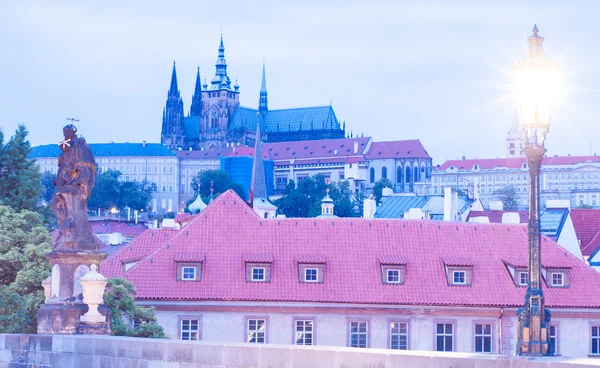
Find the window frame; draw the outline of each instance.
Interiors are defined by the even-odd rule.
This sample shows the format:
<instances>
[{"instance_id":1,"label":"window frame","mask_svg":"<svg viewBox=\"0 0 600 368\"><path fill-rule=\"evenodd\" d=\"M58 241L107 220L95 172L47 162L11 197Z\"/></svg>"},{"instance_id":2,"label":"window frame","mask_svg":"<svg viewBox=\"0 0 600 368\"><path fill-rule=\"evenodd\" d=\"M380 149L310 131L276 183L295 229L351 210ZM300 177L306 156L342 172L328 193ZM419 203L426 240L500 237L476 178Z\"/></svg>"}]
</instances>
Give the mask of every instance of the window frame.
<instances>
[{"instance_id":1,"label":"window frame","mask_svg":"<svg viewBox=\"0 0 600 368\"><path fill-rule=\"evenodd\" d=\"M271 282L272 278L271 270L271 262L252 262L246 261L245 268L245 278L246 282L253 283L260 283ZM260 280L254 278L254 269L260 269L264 269L264 279Z\"/></svg>"},{"instance_id":2,"label":"window frame","mask_svg":"<svg viewBox=\"0 0 600 368\"><path fill-rule=\"evenodd\" d=\"M553 322L550 324L550 328L555 327L555 333L554 337L555 341L555 349L553 355L555 356L560 355L560 322ZM550 329L549 333L549 337L551 341L552 339L552 333L551 335L552 330Z\"/></svg>"},{"instance_id":3,"label":"window frame","mask_svg":"<svg viewBox=\"0 0 600 368\"><path fill-rule=\"evenodd\" d=\"M202 324L203 317L201 313L196 315L177 315L177 327L178 339L181 341L202 341L203 322ZM182 339L183 327L183 320L197 320L198 324L197 339L193 339L185 340Z\"/></svg>"},{"instance_id":4,"label":"window frame","mask_svg":"<svg viewBox=\"0 0 600 368\"><path fill-rule=\"evenodd\" d=\"M406 264L392 264L380 263L381 275L381 280L384 285L404 285L406 280ZM398 282L393 281L389 281L389 271L398 271Z\"/></svg>"},{"instance_id":5,"label":"window frame","mask_svg":"<svg viewBox=\"0 0 600 368\"><path fill-rule=\"evenodd\" d=\"M325 267L325 263L316 263L298 262L297 267L298 265L298 279L299 283L314 284L323 284L324 282ZM306 269L317 269L316 280L306 280Z\"/></svg>"},{"instance_id":6,"label":"window frame","mask_svg":"<svg viewBox=\"0 0 600 368\"><path fill-rule=\"evenodd\" d=\"M255 345L264 344L269 344L269 335L268 331L269 325L269 316L245 316L244 320L245 324L244 331L244 343L249 344L257 344ZM264 320L265 322L264 326L265 326L263 333L263 342L250 342L249 334L250 332L250 321L254 320ZM260 332L260 330L256 330L256 332Z\"/></svg>"},{"instance_id":7,"label":"window frame","mask_svg":"<svg viewBox=\"0 0 600 368\"><path fill-rule=\"evenodd\" d=\"M528 286L529 280L529 274L527 270L517 270L516 273L518 273L518 286ZM522 277L523 273L526 277L527 278L527 282L525 283L522 282Z\"/></svg>"},{"instance_id":8,"label":"window frame","mask_svg":"<svg viewBox=\"0 0 600 368\"><path fill-rule=\"evenodd\" d=\"M456 352L456 347L457 333L456 328L457 322L454 320L435 319L433 322L433 351L452 352ZM452 350L438 350L437 345L437 336L438 338L437 328L438 324L442 324L446 325L448 324L452 325ZM440 336L448 336L447 334L443 334ZM444 340L444 346L446 345Z\"/></svg>"},{"instance_id":9,"label":"window frame","mask_svg":"<svg viewBox=\"0 0 600 368\"><path fill-rule=\"evenodd\" d=\"M561 272L552 272L551 275L551 283L552 287L561 287L565 286L564 274ZM555 277L558 277L559 275L559 279L560 283L554 282L557 281Z\"/></svg>"},{"instance_id":10,"label":"window frame","mask_svg":"<svg viewBox=\"0 0 600 368\"><path fill-rule=\"evenodd\" d=\"M187 265L181 267L181 280L184 281L195 281L196 279L197 273L197 269L195 266ZM193 274L193 276L192 278L186 277L186 270L191 270Z\"/></svg>"},{"instance_id":11,"label":"window frame","mask_svg":"<svg viewBox=\"0 0 600 368\"><path fill-rule=\"evenodd\" d=\"M304 269L304 282L314 283L319 282L319 269L314 267L307 267L305 268ZM308 275L309 277L308 273L309 271L313 271L315 272L313 276L312 274L311 277L315 276L314 277L314 279L310 279L309 281Z\"/></svg>"},{"instance_id":12,"label":"window frame","mask_svg":"<svg viewBox=\"0 0 600 368\"><path fill-rule=\"evenodd\" d=\"M497 349L497 344L495 340L496 338L496 322L493 320L472 320L472 352L486 354L495 354ZM490 352L484 351L476 351L477 346L476 341L478 336L485 337L489 336L490 340ZM484 333L478 335L476 332L477 325L490 325L490 334L488 335ZM482 342L482 347L484 346Z\"/></svg>"},{"instance_id":13,"label":"window frame","mask_svg":"<svg viewBox=\"0 0 600 368\"><path fill-rule=\"evenodd\" d=\"M452 284L455 285L466 285L467 283L467 273L465 270L461 270L457 269L456 270L452 270ZM457 273L458 275L462 274L462 281L457 281Z\"/></svg>"},{"instance_id":14,"label":"window frame","mask_svg":"<svg viewBox=\"0 0 600 368\"><path fill-rule=\"evenodd\" d=\"M265 267L261 267L257 266L255 267L251 267L251 281L256 282L265 282L266 278L266 269ZM261 277L259 278L258 278L254 276L259 276L259 273ZM262 271L262 273L258 272L258 271ZM257 272L255 275L255 271L257 271Z\"/></svg>"},{"instance_id":15,"label":"window frame","mask_svg":"<svg viewBox=\"0 0 600 368\"><path fill-rule=\"evenodd\" d=\"M347 318L347 347L351 347L360 349L369 348L371 347L371 318ZM366 342L365 347L361 347L357 346L356 347L352 346L352 323L366 323ZM362 334L361 332L358 333Z\"/></svg>"},{"instance_id":16,"label":"window frame","mask_svg":"<svg viewBox=\"0 0 600 368\"><path fill-rule=\"evenodd\" d=\"M300 346L316 346L316 326L317 320L315 316L308 316L306 317L302 316L292 317L292 344ZM312 344L297 344L297 334L298 333L297 326L297 322L308 322L312 322L312 331L310 332L311 336ZM306 334L306 331L302 332Z\"/></svg>"},{"instance_id":17,"label":"window frame","mask_svg":"<svg viewBox=\"0 0 600 368\"><path fill-rule=\"evenodd\" d=\"M411 350L411 330L410 332L411 327L410 320L404 319L393 318L387 320L387 349L394 350ZM406 324L406 334L397 333L398 336L402 335L406 335L406 349L396 349L392 348L392 339L393 335L392 330L392 323L397 323Z\"/></svg>"},{"instance_id":18,"label":"window frame","mask_svg":"<svg viewBox=\"0 0 600 368\"><path fill-rule=\"evenodd\" d=\"M177 269L176 280L184 282L200 282L202 279L202 262L177 262ZM194 279L184 279L183 277L184 273L183 272L184 268L195 268L194 275Z\"/></svg>"}]
</instances>

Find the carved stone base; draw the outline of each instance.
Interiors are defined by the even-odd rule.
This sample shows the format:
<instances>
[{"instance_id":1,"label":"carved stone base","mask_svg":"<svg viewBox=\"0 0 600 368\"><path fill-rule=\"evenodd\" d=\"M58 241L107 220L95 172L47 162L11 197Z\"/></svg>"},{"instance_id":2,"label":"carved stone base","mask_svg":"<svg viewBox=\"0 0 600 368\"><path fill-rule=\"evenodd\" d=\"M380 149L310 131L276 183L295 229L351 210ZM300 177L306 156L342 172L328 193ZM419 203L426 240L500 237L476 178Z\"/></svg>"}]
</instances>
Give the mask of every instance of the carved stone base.
<instances>
[{"instance_id":1,"label":"carved stone base","mask_svg":"<svg viewBox=\"0 0 600 368\"><path fill-rule=\"evenodd\" d=\"M92 331L98 331L90 334L110 334L110 329L111 313L109 308L104 305L99 306L98 310L105 317L107 322L99 324L95 323L88 324L80 322L80 317L87 312L88 308L87 304L44 304L38 312L38 334L61 334L65 335L86 334ZM84 324L84 328L79 326ZM87 328L89 324L90 328Z\"/></svg>"}]
</instances>

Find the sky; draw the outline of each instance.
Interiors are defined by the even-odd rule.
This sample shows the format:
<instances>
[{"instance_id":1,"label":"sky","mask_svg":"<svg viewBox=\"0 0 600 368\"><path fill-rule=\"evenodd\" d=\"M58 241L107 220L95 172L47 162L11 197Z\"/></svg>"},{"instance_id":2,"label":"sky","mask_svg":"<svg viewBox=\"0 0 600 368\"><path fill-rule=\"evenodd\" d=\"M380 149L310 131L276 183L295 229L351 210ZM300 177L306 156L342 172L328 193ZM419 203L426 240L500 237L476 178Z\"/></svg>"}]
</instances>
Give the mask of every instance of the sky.
<instances>
[{"instance_id":1,"label":"sky","mask_svg":"<svg viewBox=\"0 0 600 368\"><path fill-rule=\"evenodd\" d=\"M160 142L162 110L167 97L173 60L177 62L178 81L186 113L189 109L198 65L209 81L214 74L219 38L222 30L229 77L239 79L241 106L257 107L262 66L265 59L270 109L331 105L340 121L345 121L347 130L379 140L420 139L436 164L464 155L468 158L492 158L505 156L505 139L516 110L511 93L510 65L524 56L533 24L537 23L547 57L558 63L568 83L568 98L554 110L547 142L548 154L577 155L600 154L600 23L596 20L600 5L598 1L461 1L345 0L261 1L105 0L100 2L7 0L0 2L0 128L8 137L21 123L27 125L32 145L55 143L61 139L66 116L77 118L79 132L90 142Z\"/></svg>"}]
</instances>

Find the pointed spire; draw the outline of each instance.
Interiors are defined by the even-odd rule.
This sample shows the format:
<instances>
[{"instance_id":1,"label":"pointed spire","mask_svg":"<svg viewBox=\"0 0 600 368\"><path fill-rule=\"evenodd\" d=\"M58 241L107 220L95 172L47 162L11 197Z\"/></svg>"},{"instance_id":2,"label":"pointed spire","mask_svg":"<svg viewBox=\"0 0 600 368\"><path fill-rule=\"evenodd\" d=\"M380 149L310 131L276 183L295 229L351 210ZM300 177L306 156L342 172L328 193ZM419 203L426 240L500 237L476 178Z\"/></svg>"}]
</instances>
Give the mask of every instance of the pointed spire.
<instances>
[{"instance_id":1,"label":"pointed spire","mask_svg":"<svg viewBox=\"0 0 600 368\"><path fill-rule=\"evenodd\" d=\"M200 70L198 66L194 92L192 99L190 110L190 116L201 116L202 110L202 91L200 79Z\"/></svg>"},{"instance_id":2,"label":"pointed spire","mask_svg":"<svg viewBox=\"0 0 600 368\"><path fill-rule=\"evenodd\" d=\"M175 94L179 91L178 88L176 70L176 64L174 60L173 64L172 75L169 93L171 96L171 94Z\"/></svg>"},{"instance_id":3,"label":"pointed spire","mask_svg":"<svg viewBox=\"0 0 600 368\"><path fill-rule=\"evenodd\" d=\"M268 100L267 96L266 79L266 73L265 69L264 58L263 60L262 79L260 92L259 103L259 112L262 113L266 113L268 110Z\"/></svg>"},{"instance_id":4,"label":"pointed spire","mask_svg":"<svg viewBox=\"0 0 600 368\"><path fill-rule=\"evenodd\" d=\"M226 89L230 88L230 80L227 74L227 66L224 54L225 48L224 49L223 36L221 32L220 43L218 49L218 58L215 65L216 69L216 73L211 82L211 89L215 90Z\"/></svg>"},{"instance_id":5,"label":"pointed spire","mask_svg":"<svg viewBox=\"0 0 600 368\"><path fill-rule=\"evenodd\" d=\"M261 133L261 125L262 115L257 113L258 119L256 131L256 136L255 151L253 165L251 186L250 191L250 198L262 199L266 199L267 197L265 174L263 161L263 157Z\"/></svg>"}]
</instances>

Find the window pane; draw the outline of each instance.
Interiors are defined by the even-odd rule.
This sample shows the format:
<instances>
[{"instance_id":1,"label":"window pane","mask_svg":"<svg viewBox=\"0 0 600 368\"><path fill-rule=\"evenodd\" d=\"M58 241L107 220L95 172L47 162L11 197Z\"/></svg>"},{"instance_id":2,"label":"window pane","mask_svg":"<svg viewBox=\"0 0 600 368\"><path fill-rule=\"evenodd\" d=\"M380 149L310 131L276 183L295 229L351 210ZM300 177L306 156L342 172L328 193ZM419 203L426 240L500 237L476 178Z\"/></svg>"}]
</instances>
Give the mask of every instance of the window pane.
<instances>
[{"instance_id":1,"label":"window pane","mask_svg":"<svg viewBox=\"0 0 600 368\"><path fill-rule=\"evenodd\" d=\"M482 351L483 346L482 339L481 337L476 337L475 340L475 352L482 352L483 350Z\"/></svg>"},{"instance_id":2,"label":"window pane","mask_svg":"<svg viewBox=\"0 0 600 368\"><path fill-rule=\"evenodd\" d=\"M453 351L453 337L451 336L446 336L445 339L445 351Z\"/></svg>"},{"instance_id":3,"label":"window pane","mask_svg":"<svg viewBox=\"0 0 600 368\"><path fill-rule=\"evenodd\" d=\"M437 324L437 333L439 334L444 332L444 325L442 324Z\"/></svg>"},{"instance_id":4,"label":"window pane","mask_svg":"<svg viewBox=\"0 0 600 368\"><path fill-rule=\"evenodd\" d=\"M439 351L444 351L444 337L442 336L437 336L436 343L436 350Z\"/></svg>"},{"instance_id":5,"label":"window pane","mask_svg":"<svg viewBox=\"0 0 600 368\"><path fill-rule=\"evenodd\" d=\"M487 336L485 337L484 338L484 348L483 352L490 352L492 351L491 346L491 337Z\"/></svg>"}]
</instances>

